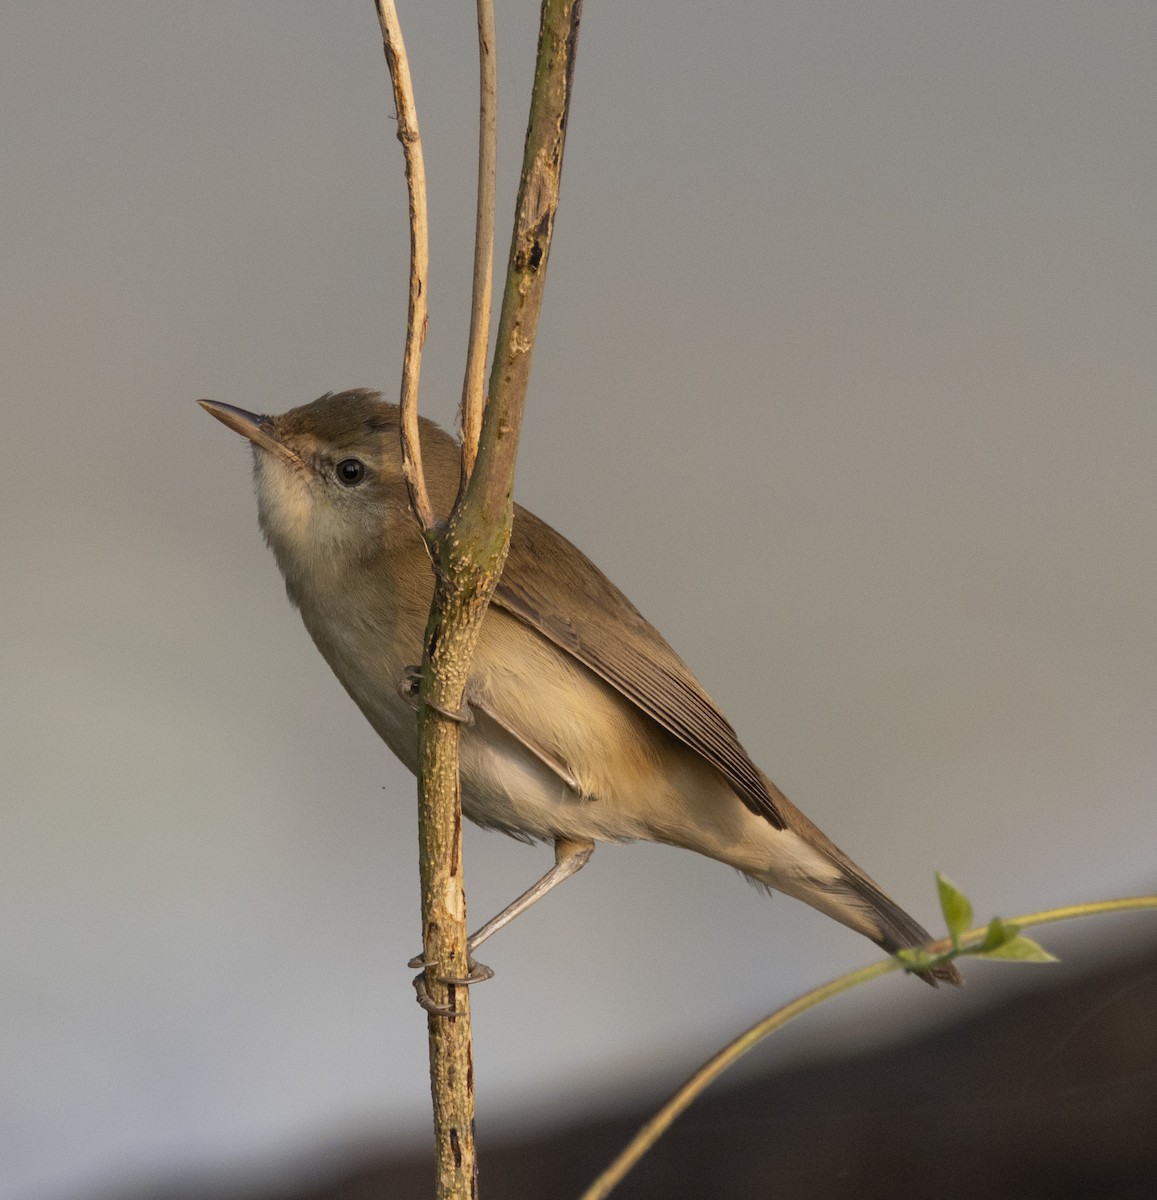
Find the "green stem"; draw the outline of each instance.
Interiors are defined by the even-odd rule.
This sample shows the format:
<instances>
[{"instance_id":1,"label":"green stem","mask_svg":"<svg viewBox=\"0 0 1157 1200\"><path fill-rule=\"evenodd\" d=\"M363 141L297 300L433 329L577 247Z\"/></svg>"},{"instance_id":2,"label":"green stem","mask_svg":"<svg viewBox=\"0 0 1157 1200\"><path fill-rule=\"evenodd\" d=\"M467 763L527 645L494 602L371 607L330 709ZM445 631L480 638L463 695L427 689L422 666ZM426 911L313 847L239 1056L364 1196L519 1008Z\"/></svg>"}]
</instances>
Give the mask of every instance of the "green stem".
<instances>
[{"instance_id":1,"label":"green stem","mask_svg":"<svg viewBox=\"0 0 1157 1200\"><path fill-rule=\"evenodd\" d=\"M891 958L845 975L802 996L759 1021L718 1052L694 1073L640 1130L620 1154L581 1196L579 1200L604 1200L692 1102L729 1066L778 1029L824 1001L878 977L903 969L899 959ZM1156 895L1100 901L1056 908L1012 918L1010 922L1020 928L1109 913L1157 909ZM986 927L977 927L959 936L965 953L983 940ZM926 947L932 953L942 953L952 948L952 939L945 938Z\"/></svg>"}]
</instances>

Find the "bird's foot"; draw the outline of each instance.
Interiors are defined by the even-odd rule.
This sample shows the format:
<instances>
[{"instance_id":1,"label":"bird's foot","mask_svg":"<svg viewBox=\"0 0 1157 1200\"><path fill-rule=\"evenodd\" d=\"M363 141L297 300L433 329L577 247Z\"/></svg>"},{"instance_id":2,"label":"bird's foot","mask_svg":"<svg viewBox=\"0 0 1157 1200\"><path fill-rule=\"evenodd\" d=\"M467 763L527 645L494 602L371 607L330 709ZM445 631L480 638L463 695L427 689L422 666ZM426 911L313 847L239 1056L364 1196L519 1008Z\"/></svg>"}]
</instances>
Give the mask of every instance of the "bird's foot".
<instances>
[{"instance_id":1,"label":"bird's foot","mask_svg":"<svg viewBox=\"0 0 1157 1200\"><path fill-rule=\"evenodd\" d=\"M398 685L398 694L416 709L418 705L418 698L422 675L421 666L411 666L404 669L402 678ZM459 709L451 710L427 701L427 706L445 718L466 726L472 725L474 720L473 712L468 704L463 704Z\"/></svg>"},{"instance_id":2,"label":"bird's foot","mask_svg":"<svg viewBox=\"0 0 1157 1200\"><path fill-rule=\"evenodd\" d=\"M413 980L417 1001L422 1008L432 1015L450 1017L459 1015L453 1005L441 1005L434 1001L429 992L426 980L426 964L422 956L417 956L407 963L411 968L420 966L423 968ZM464 977L437 976L440 982L455 987L465 987L488 980L494 976L493 969L468 957L468 974Z\"/></svg>"}]
</instances>

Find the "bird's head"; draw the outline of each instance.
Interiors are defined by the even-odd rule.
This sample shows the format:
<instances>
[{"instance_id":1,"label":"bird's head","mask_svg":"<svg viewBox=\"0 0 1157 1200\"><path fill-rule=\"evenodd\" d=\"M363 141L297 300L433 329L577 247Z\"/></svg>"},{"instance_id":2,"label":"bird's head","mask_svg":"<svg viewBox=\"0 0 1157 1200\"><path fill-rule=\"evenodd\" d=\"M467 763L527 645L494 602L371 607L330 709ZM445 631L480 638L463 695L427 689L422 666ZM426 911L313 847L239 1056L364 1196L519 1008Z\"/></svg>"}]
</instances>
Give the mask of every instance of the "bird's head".
<instances>
[{"instance_id":1,"label":"bird's head","mask_svg":"<svg viewBox=\"0 0 1157 1200\"><path fill-rule=\"evenodd\" d=\"M326 396L277 416L262 416L218 401L199 400L204 409L251 442L254 456L254 476L261 528L290 586L304 573L342 575L352 566L376 561L400 538L410 541L418 536L404 481L399 440L399 410L375 392L360 389ZM434 503L441 516L448 510L457 483L458 457L456 444L439 428L423 420L421 433L425 467Z\"/></svg>"}]
</instances>

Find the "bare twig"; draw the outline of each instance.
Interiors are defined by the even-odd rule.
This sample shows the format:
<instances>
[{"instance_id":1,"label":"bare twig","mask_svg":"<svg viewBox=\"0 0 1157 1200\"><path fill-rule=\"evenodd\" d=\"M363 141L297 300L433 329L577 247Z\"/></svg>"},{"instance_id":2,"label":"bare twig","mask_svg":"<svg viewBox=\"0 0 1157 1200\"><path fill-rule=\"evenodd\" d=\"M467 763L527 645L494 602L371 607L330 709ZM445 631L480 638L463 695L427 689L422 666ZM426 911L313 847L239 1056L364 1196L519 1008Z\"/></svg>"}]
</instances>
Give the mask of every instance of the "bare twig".
<instances>
[{"instance_id":1,"label":"bare twig","mask_svg":"<svg viewBox=\"0 0 1157 1200\"><path fill-rule=\"evenodd\" d=\"M428 648L419 714L419 838L424 952L439 978L429 998L457 1015L450 1019L429 1015L428 1029L431 1088L434 1114L437 1194L438 1200L470 1200L477 1195L472 1042L467 989L443 983L442 979L466 974L465 896L461 874L461 826L456 723L438 719L424 701L431 680ZM399 139L405 155L411 238L411 268L406 346L401 389L401 437L404 474L412 507L433 557L438 534L422 466L417 407L420 364L427 323L428 238L424 166L407 57L393 0L377 0L376 5L396 103ZM438 739L438 726L449 726L445 738Z\"/></svg>"},{"instance_id":2,"label":"bare twig","mask_svg":"<svg viewBox=\"0 0 1157 1200\"><path fill-rule=\"evenodd\" d=\"M468 988L460 982L469 975L462 876L459 752L460 724L444 716L462 707L468 670L485 611L504 564L510 537L515 456L555 214L582 0L544 0L527 142L489 402L485 404L477 461L444 529L435 527L422 475L416 416L417 365L425 329L425 214L420 147L405 57L393 3L378 0L378 11L396 99L410 191L412 268L406 365L403 376L403 440L411 502L426 533L435 572L435 592L426 634L418 719L419 827L423 927L424 987L430 1006L428 1025L437 1153L437 1196L442 1200L466 1200L477 1195L473 1133L473 1070ZM487 38L480 15L480 49L485 53Z\"/></svg>"},{"instance_id":3,"label":"bare twig","mask_svg":"<svg viewBox=\"0 0 1157 1200\"><path fill-rule=\"evenodd\" d=\"M546 268L558 201L582 0L544 0L543 4L533 94L504 293L477 464L465 499L477 498L470 514L460 513L458 523L463 532L476 530L478 523L510 522L514 466L534 343L545 284Z\"/></svg>"},{"instance_id":4,"label":"bare twig","mask_svg":"<svg viewBox=\"0 0 1157 1200\"><path fill-rule=\"evenodd\" d=\"M401 435L404 473L412 509L424 531L432 530L435 520L423 472L418 426L418 392L422 352L427 331L428 223L424 161L409 66L394 0L377 0L376 4L386 57L393 87L397 118L397 136L403 147L409 199L411 258L407 331L401 386Z\"/></svg>"},{"instance_id":5,"label":"bare twig","mask_svg":"<svg viewBox=\"0 0 1157 1200\"><path fill-rule=\"evenodd\" d=\"M477 453L485 396L485 369L489 342L495 214L495 185L497 150L497 94L494 15L492 0L477 0L480 83L478 183L471 315L467 361L462 394L460 422L464 480L472 473Z\"/></svg>"}]
</instances>

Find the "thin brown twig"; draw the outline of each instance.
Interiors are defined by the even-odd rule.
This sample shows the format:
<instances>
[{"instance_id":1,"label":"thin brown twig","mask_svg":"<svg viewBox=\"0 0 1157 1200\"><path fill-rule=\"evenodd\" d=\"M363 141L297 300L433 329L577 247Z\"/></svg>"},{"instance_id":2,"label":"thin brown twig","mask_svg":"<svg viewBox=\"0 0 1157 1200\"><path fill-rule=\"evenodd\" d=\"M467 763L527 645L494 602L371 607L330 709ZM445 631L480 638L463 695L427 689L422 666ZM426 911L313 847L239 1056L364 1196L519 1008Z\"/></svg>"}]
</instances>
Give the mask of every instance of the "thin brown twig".
<instances>
[{"instance_id":1,"label":"thin brown twig","mask_svg":"<svg viewBox=\"0 0 1157 1200\"><path fill-rule=\"evenodd\" d=\"M466 972L465 898L461 870L461 826L456 723L438 719L427 701L448 685L430 662L430 646L426 647L419 710L419 840L424 954L450 976L462 977ZM375 0L396 103L399 139L404 151L409 200L411 267L406 346L401 387L401 435L403 466L411 507L422 529L433 562L441 543L424 477L419 436L417 400L421 356L427 325L428 236L424 166L407 57L393 0ZM477 1195L472 1044L468 991L439 980L429 1001L454 1014L448 1018L430 1012L427 1023L435 1139L436 1193L439 1200L474 1200Z\"/></svg>"},{"instance_id":2,"label":"thin brown twig","mask_svg":"<svg viewBox=\"0 0 1157 1200\"><path fill-rule=\"evenodd\" d=\"M479 499L470 516L472 524L510 520L514 468L522 418L558 200L582 7L582 0L543 0L532 103L504 290L478 457L466 499L474 492Z\"/></svg>"},{"instance_id":3,"label":"thin brown twig","mask_svg":"<svg viewBox=\"0 0 1157 1200\"><path fill-rule=\"evenodd\" d=\"M504 565L512 527L515 454L529 374L530 354L543 295L577 40L578 0L544 0L519 199L490 389L475 468L435 543L435 596L427 629L419 721L420 796L419 820L422 831L423 943L426 993L453 1015L430 1017L431 1074L436 1126L456 1129L455 1158L448 1161L439 1138L439 1197L467 1195L466 1151L473 1163L473 1130L463 1125L467 1098L444 1100L442 1094L471 1087L473 1070L468 1028L470 1005L469 989L446 981L465 977L471 966L466 952L461 837L460 725L436 715L462 707L470 664L487 607ZM527 228L528 211L542 218L532 230ZM514 366L499 373L498 362ZM527 202L528 194L542 203Z\"/></svg>"},{"instance_id":4,"label":"thin brown twig","mask_svg":"<svg viewBox=\"0 0 1157 1200\"><path fill-rule=\"evenodd\" d=\"M394 0L375 0L394 94L397 118L397 136L403 147L408 194L411 250L408 316L400 398L403 469L412 508L423 530L428 531L434 527L435 519L423 471L418 422L418 393L422 354L428 323L427 295L428 275L428 218L424 161L408 61Z\"/></svg>"},{"instance_id":5,"label":"thin brown twig","mask_svg":"<svg viewBox=\"0 0 1157 1200\"><path fill-rule=\"evenodd\" d=\"M544 0L530 118L489 403L485 404L476 466L443 528L433 526L421 473L416 424L416 371L403 376L403 411L412 400L409 458L417 470L408 480L411 502L424 528L434 567L435 593L426 634L418 720L420 869L422 889L424 988L430 1011L428 1023L437 1162L437 1196L442 1200L463 1200L477 1195L473 1129L473 1070L465 922L461 837L460 724L441 715L461 708L469 666L487 606L503 566L510 538L515 456L553 226L573 74L581 0ZM412 344L420 351L425 325L425 199L416 195L422 167L408 75L393 3L379 0L378 11L399 114L399 136L405 150L411 201L411 319L408 326L407 367Z\"/></svg>"},{"instance_id":6,"label":"thin brown twig","mask_svg":"<svg viewBox=\"0 0 1157 1200\"><path fill-rule=\"evenodd\" d=\"M485 400L485 373L490 331L496 183L497 139L497 92L494 9L492 0L477 0L480 88L478 176L471 316L466 367L462 393L460 423L464 481L469 478L475 463Z\"/></svg>"}]
</instances>

